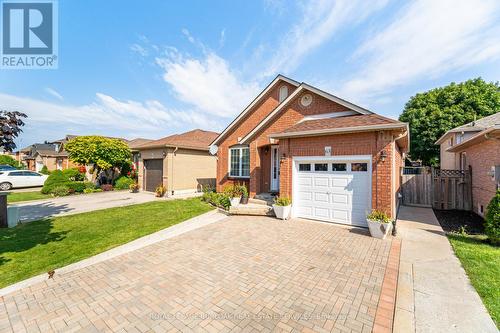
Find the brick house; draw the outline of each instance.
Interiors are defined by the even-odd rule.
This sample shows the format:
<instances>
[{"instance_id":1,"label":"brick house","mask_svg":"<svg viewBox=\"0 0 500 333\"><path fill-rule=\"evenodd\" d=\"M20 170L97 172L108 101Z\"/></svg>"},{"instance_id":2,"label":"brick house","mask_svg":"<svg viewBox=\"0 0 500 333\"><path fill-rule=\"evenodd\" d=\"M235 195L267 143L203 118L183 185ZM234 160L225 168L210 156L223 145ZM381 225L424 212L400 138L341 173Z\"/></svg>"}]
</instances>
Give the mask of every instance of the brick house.
<instances>
[{"instance_id":1,"label":"brick house","mask_svg":"<svg viewBox=\"0 0 500 333\"><path fill-rule=\"evenodd\" d=\"M487 205L500 185L500 112L455 128L447 132L436 142L440 147L440 163L441 169L447 169L464 170L470 167L472 171L472 192L473 210L480 215L484 216Z\"/></svg>"},{"instance_id":2,"label":"brick house","mask_svg":"<svg viewBox=\"0 0 500 333\"><path fill-rule=\"evenodd\" d=\"M300 83L279 74L211 144L217 147L217 190L221 192L226 185L234 183L246 183L251 197L263 193L275 193L292 199L292 216L365 226L365 214L372 209L381 209L395 218L398 200L397 195L400 187L399 170L409 146L408 124L381 116L305 83Z\"/></svg>"},{"instance_id":3,"label":"brick house","mask_svg":"<svg viewBox=\"0 0 500 333\"><path fill-rule=\"evenodd\" d=\"M139 187L143 190L153 192L158 185L162 184L167 190L167 195L197 192L201 191L203 186L215 186L216 162L216 158L209 153L209 145L218 135L218 133L196 129L191 131L166 137L156 140L148 140L141 144L132 146L134 159L137 163Z\"/></svg>"}]
</instances>

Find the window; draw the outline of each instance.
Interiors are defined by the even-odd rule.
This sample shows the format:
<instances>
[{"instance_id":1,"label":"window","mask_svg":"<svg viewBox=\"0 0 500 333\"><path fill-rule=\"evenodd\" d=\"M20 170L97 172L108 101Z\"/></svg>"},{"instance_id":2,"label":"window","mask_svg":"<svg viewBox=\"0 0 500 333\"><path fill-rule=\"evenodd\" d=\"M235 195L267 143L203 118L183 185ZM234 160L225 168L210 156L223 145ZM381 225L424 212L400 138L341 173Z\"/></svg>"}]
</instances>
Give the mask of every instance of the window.
<instances>
[{"instance_id":1,"label":"window","mask_svg":"<svg viewBox=\"0 0 500 333\"><path fill-rule=\"evenodd\" d=\"M367 163L352 163L351 166L351 171L356 172L363 172L367 171Z\"/></svg>"},{"instance_id":2,"label":"window","mask_svg":"<svg viewBox=\"0 0 500 333\"><path fill-rule=\"evenodd\" d=\"M460 153L460 170L465 170L467 167L466 158L466 154L467 153L464 152Z\"/></svg>"},{"instance_id":3,"label":"window","mask_svg":"<svg viewBox=\"0 0 500 333\"><path fill-rule=\"evenodd\" d=\"M311 164L301 164L303 163L299 164L299 171L311 171Z\"/></svg>"},{"instance_id":4,"label":"window","mask_svg":"<svg viewBox=\"0 0 500 333\"><path fill-rule=\"evenodd\" d=\"M326 163L315 163L315 171L328 171L328 164Z\"/></svg>"},{"instance_id":5,"label":"window","mask_svg":"<svg viewBox=\"0 0 500 333\"><path fill-rule=\"evenodd\" d=\"M288 87L286 86L281 86L279 90L279 101L280 103L288 97Z\"/></svg>"},{"instance_id":6,"label":"window","mask_svg":"<svg viewBox=\"0 0 500 333\"><path fill-rule=\"evenodd\" d=\"M13 171L15 172L11 172L10 171L9 176L24 176L24 171Z\"/></svg>"},{"instance_id":7,"label":"window","mask_svg":"<svg viewBox=\"0 0 500 333\"><path fill-rule=\"evenodd\" d=\"M232 177L249 177L250 172L250 168L249 147L236 147L234 148L230 148L230 170L229 175Z\"/></svg>"},{"instance_id":8,"label":"window","mask_svg":"<svg viewBox=\"0 0 500 333\"><path fill-rule=\"evenodd\" d=\"M332 171L346 171L346 164L344 163L333 163L332 166Z\"/></svg>"},{"instance_id":9,"label":"window","mask_svg":"<svg viewBox=\"0 0 500 333\"><path fill-rule=\"evenodd\" d=\"M450 139L450 146L453 146L454 144L454 139L452 136Z\"/></svg>"},{"instance_id":10,"label":"window","mask_svg":"<svg viewBox=\"0 0 500 333\"><path fill-rule=\"evenodd\" d=\"M24 174L26 176L37 176L37 177L41 176L40 174L35 172L29 171L25 171Z\"/></svg>"}]
</instances>

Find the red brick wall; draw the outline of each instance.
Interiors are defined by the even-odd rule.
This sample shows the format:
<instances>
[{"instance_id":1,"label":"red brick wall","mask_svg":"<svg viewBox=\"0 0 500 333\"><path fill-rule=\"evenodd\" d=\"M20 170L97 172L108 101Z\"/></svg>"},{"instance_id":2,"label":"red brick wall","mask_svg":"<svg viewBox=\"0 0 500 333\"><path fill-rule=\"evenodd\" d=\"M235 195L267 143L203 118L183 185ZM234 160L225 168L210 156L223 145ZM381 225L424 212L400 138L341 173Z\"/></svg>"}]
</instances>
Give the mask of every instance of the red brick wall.
<instances>
[{"instance_id":1,"label":"red brick wall","mask_svg":"<svg viewBox=\"0 0 500 333\"><path fill-rule=\"evenodd\" d=\"M481 204L485 215L486 209L488 204L496 192L496 185L494 181L488 173L491 169L491 166L500 165L500 141L491 139L475 145L466 149L466 163L472 167L472 185L473 207L475 212L480 213Z\"/></svg>"},{"instance_id":2,"label":"red brick wall","mask_svg":"<svg viewBox=\"0 0 500 333\"><path fill-rule=\"evenodd\" d=\"M301 138L285 139L280 141L280 154L285 154L280 165L280 195L292 198L292 157L297 156L324 156L324 146L332 146L332 156L341 155L372 155L372 208L380 209L392 216L393 208L395 204L391 191L392 165L392 134L389 132L366 132L364 133L324 136ZM386 151L387 157L384 162L379 160L379 155L382 150Z\"/></svg>"},{"instance_id":3,"label":"red brick wall","mask_svg":"<svg viewBox=\"0 0 500 333\"><path fill-rule=\"evenodd\" d=\"M283 81L278 84L265 95L258 104L254 106L252 110L248 114L240 123L236 128L229 132L219 144L217 168L217 191L222 191L223 187L224 187L235 182L241 182L241 179L232 179L228 177L228 151L229 147L238 144L238 137L242 138L260 123L271 111L275 109L278 104L279 98L279 88L284 85L288 86L288 93L290 94L297 88ZM256 151L251 148L250 153L251 163L254 163L253 169L251 165L251 177L258 176L260 172L260 164L255 164L257 163L256 159L258 155ZM257 184L253 184L253 189L257 188Z\"/></svg>"}]
</instances>

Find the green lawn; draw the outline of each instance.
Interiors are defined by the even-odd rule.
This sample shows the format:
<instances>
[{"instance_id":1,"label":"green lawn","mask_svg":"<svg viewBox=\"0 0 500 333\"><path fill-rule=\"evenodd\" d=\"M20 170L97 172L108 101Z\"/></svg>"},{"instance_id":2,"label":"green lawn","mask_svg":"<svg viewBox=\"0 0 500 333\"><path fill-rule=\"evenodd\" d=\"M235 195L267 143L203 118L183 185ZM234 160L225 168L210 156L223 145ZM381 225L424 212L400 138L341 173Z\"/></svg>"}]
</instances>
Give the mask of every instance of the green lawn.
<instances>
[{"instance_id":1,"label":"green lawn","mask_svg":"<svg viewBox=\"0 0 500 333\"><path fill-rule=\"evenodd\" d=\"M75 215L48 219L24 224L8 229L0 229L0 288L38 274L76 262L148 234L155 232L211 210L211 206L202 202L198 197L192 199L155 202L130 206L114 208Z\"/></svg>"},{"instance_id":2,"label":"green lawn","mask_svg":"<svg viewBox=\"0 0 500 333\"><path fill-rule=\"evenodd\" d=\"M447 234L457 256L460 260L470 279L472 284L475 288L496 324L500 328L500 247L491 245L484 242L486 236L476 236L453 234Z\"/></svg>"},{"instance_id":3,"label":"green lawn","mask_svg":"<svg viewBox=\"0 0 500 333\"><path fill-rule=\"evenodd\" d=\"M30 192L10 192L7 197L7 199L8 203L12 203L26 201L45 199L47 199L51 197L51 195L47 194L43 194L39 191L34 191Z\"/></svg>"}]
</instances>

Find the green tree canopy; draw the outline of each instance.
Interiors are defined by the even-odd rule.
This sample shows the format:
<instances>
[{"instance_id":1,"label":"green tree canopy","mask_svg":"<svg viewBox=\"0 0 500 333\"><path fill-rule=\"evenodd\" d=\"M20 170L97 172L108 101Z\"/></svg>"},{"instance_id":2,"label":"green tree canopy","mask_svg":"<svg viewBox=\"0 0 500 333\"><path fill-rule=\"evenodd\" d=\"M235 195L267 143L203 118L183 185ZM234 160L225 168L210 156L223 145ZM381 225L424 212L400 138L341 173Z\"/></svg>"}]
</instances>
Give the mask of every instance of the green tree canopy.
<instances>
[{"instance_id":1,"label":"green tree canopy","mask_svg":"<svg viewBox=\"0 0 500 333\"><path fill-rule=\"evenodd\" d=\"M118 139L107 138L99 136L79 136L69 141L65 146L65 148L69 155L69 159L76 163L82 164L84 165L93 164L96 170L96 171L105 170L116 167L120 167L124 164L130 162L131 151L126 143Z\"/></svg>"},{"instance_id":2,"label":"green tree canopy","mask_svg":"<svg viewBox=\"0 0 500 333\"><path fill-rule=\"evenodd\" d=\"M411 136L411 145L410 154L413 159L420 159L426 164L437 164L439 156L439 147L434 143L447 131L456 127L500 111L500 87L498 82L487 83L482 78L476 78L458 84L452 83L447 86L416 94L406 104L403 112L398 119L409 123Z\"/></svg>"}]
</instances>

